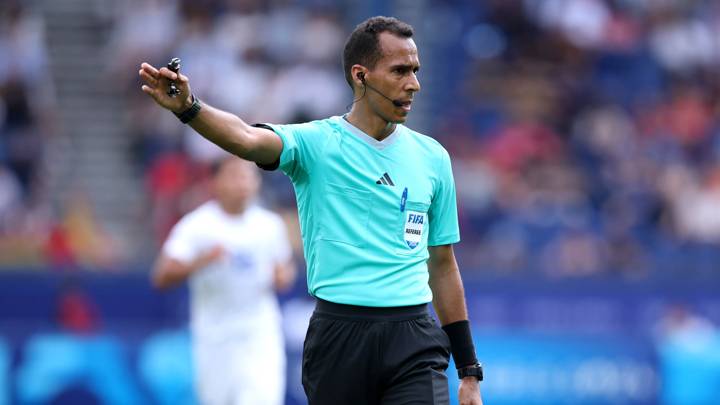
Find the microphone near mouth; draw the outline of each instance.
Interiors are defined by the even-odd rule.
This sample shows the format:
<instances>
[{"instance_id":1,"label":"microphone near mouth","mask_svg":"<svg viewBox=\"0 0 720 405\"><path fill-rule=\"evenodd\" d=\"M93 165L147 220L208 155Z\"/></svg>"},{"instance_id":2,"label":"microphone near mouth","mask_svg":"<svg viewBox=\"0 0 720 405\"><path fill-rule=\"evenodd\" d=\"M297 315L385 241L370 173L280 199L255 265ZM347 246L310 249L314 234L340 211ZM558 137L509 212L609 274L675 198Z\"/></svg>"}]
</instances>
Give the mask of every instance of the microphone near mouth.
<instances>
[{"instance_id":1,"label":"microphone near mouth","mask_svg":"<svg viewBox=\"0 0 720 405\"><path fill-rule=\"evenodd\" d=\"M362 71L357 74L357 78L366 86L384 98L391 102L394 106L398 107L402 107L406 104L400 100L392 99L370 85L366 80Z\"/></svg>"}]
</instances>

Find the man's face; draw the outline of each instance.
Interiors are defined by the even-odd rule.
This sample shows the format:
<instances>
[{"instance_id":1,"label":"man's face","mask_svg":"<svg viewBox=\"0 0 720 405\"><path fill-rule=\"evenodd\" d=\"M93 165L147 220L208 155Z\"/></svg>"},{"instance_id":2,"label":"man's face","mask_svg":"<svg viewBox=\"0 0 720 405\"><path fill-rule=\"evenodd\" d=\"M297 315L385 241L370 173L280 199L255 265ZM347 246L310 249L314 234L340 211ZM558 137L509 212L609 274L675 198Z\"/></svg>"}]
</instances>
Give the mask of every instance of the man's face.
<instances>
[{"instance_id":1,"label":"man's face","mask_svg":"<svg viewBox=\"0 0 720 405\"><path fill-rule=\"evenodd\" d=\"M411 109L411 105L414 94L421 89L416 74L420 66L417 48L412 38L404 38L396 36L388 32L384 32L379 35L379 42L382 56L376 64L365 77L368 83L390 99L402 102L402 106L396 106L390 101L370 89L366 90L366 96L371 109L379 116L388 122L399 123L405 122Z\"/></svg>"},{"instance_id":2,"label":"man's face","mask_svg":"<svg viewBox=\"0 0 720 405\"><path fill-rule=\"evenodd\" d=\"M259 189L260 183L260 179L257 169L253 163L239 159L232 158L224 161L214 179L214 190L217 198L223 205L234 208L245 207L251 199L255 197Z\"/></svg>"}]
</instances>

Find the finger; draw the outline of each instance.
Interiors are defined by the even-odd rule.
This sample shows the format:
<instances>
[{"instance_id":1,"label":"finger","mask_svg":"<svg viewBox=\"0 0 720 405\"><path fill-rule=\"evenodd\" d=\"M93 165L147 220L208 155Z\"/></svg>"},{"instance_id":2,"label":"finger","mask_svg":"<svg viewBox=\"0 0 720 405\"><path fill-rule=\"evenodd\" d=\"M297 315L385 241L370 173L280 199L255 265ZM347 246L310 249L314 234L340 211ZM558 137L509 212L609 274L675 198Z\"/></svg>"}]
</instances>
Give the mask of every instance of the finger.
<instances>
[{"instance_id":1,"label":"finger","mask_svg":"<svg viewBox=\"0 0 720 405\"><path fill-rule=\"evenodd\" d=\"M177 74L164 67L159 70L159 73L161 76L171 80L177 80Z\"/></svg>"},{"instance_id":2,"label":"finger","mask_svg":"<svg viewBox=\"0 0 720 405\"><path fill-rule=\"evenodd\" d=\"M178 76L179 76L178 81L181 83L187 83L189 81L188 77L180 73Z\"/></svg>"},{"instance_id":3,"label":"finger","mask_svg":"<svg viewBox=\"0 0 720 405\"><path fill-rule=\"evenodd\" d=\"M141 69L146 72L151 76L157 79L159 74L157 69L156 69L151 65L147 63L143 62L141 65Z\"/></svg>"},{"instance_id":4,"label":"finger","mask_svg":"<svg viewBox=\"0 0 720 405\"><path fill-rule=\"evenodd\" d=\"M156 88L153 88L147 85L142 85L141 88L142 91L152 97L155 101L159 102L160 98L159 94Z\"/></svg>"},{"instance_id":5,"label":"finger","mask_svg":"<svg viewBox=\"0 0 720 405\"><path fill-rule=\"evenodd\" d=\"M147 72L144 70L140 70L139 73L140 77L150 86L153 87L157 87L158 85L158 81Z\"/></svg>"},{"instance_id":6,"label":"finger","mask_svg":"<svg viewBox=\"0 0 720 405\"><path fill-rule=\"evenodd\" d=\"M147 85L142 85L141 88L142 91L147 94L152 95L153 95L154 91L154 89Z\"/></svg>"}]
</instances>

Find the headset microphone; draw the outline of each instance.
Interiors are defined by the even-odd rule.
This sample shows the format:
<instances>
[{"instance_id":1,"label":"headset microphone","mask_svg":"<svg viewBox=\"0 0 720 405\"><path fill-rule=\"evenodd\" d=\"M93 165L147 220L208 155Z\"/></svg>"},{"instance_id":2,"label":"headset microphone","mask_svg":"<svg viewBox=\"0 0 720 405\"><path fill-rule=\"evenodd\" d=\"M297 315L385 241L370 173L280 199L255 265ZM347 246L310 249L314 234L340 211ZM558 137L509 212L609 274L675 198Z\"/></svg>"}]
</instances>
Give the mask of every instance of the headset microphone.
<instances>
[{"instance_id":1,"label":"headset microphone","mask_svg":"<svg viewBox=\"0 0 720 405\"><path fill-rule=\"evenodd\" d=\"M367 83L365 79L364 75L361 71L357 76L363 84L380 95L384 98L390 101L394 105L397 107L401 107L405 104L402 101L393 99L390 98Z\"/></svg>"}]
</instances>

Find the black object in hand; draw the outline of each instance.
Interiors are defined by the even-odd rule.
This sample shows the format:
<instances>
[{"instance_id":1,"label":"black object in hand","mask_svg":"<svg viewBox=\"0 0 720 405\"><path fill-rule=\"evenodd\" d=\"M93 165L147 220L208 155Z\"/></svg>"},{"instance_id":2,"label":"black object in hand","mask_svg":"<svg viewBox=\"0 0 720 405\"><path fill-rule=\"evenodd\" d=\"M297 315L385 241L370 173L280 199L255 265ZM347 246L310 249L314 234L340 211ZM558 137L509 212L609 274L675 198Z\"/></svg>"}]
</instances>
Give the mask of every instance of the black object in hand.
<instances>
[{"instance_id":1,"label":"black object in hand","mask_svg":"<svg viewBox=\"0 0 720 405\"><path fill-rule=\"evenodd\" d=\"M177 58L172 58L170 62L167 64L167 68L173 72L179 75L180 63L181 59ZM173 97L177 96L180 92L175 83L176 82L171 79L169 85L169 89L167 92L168 96Z\"/></svg>"}]
</instances>

